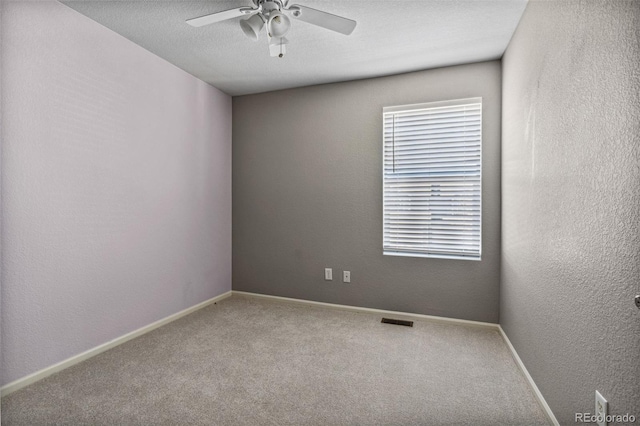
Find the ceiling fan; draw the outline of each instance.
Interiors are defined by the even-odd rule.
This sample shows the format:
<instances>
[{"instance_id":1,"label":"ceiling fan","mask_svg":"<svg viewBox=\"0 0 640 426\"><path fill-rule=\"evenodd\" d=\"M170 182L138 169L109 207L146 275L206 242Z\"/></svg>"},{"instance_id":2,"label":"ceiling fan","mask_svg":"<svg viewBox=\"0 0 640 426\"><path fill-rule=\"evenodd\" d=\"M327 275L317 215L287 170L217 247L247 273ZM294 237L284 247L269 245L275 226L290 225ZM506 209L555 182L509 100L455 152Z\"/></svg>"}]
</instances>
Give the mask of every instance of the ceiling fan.
<instances>
[{"instance_id":1,"label":"ceiling fan","mask_svg":"<svg viewBox=\"0 0 640 426\"><path fill-rule=\"evenodd\" d=\"M350 35L356 27L356 21L301 5L295 4L289 5L289 0L252 0L254 7L242 7L210 14L187 20L188 25L199 27L238 17L248 16L240 21L240 27L247 36L254 40L258 40L260 32L265 25L269 42L270 56L282 58L286 52L286 45L289 41L284 37L290 28L291 24L288 14L299 20L346 35Z\"/></svg>"}]
</instances>

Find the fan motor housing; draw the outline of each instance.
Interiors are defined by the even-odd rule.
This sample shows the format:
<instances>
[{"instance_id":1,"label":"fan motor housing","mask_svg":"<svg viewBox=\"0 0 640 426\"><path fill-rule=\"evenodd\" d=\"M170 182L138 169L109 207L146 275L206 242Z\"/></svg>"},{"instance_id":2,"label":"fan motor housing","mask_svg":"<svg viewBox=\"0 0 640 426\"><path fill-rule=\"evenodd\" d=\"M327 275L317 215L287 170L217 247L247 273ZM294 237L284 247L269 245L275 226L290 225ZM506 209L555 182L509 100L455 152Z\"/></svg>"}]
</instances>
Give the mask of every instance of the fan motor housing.
<instances>
[{"instance_id":1,"label":"fan motor housing","mask_svg":"<svg viewBox=\"0 0 640 426\"><path fill-rule=\"evenodd\" d=\"M278 0L253 0L254 4L261 9L262 13L267 14L267 15L273 11L280 11L282 8L282 2Z\"/></svg>"}]
</instances>

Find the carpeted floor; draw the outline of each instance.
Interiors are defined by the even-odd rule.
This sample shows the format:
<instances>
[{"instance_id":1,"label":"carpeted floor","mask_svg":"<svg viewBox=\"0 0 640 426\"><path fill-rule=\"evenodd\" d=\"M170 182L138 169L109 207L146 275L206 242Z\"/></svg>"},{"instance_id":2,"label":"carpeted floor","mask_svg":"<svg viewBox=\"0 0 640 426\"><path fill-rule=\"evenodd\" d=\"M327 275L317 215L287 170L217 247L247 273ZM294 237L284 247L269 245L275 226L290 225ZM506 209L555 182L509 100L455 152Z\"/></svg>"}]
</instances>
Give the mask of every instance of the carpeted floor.
<instances>
[{"instance_id":1,"label":"carpeted floor","mask_svg":"<svg viewBox=\"0 0 640 426\"><path fill-rule=\"evenodd\" d=\"M229 298L124 344L3 398L2 403L2 425L9 425L427 425L549 425L547 420L497 330L417 320L412 328L380 323L381 316L234 295Z\"/></svg>"}]
</instances>

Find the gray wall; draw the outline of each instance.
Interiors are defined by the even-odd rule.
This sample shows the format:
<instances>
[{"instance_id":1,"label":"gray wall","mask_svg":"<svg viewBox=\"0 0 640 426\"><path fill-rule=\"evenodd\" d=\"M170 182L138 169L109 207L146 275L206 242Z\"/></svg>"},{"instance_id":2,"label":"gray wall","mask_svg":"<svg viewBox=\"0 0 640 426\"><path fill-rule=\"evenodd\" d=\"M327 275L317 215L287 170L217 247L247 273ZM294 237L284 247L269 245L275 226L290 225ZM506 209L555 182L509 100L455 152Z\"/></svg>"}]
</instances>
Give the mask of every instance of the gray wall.
<instances>
[{"instance_id":1,"label":"gray wall","mask_svg":"<svg viewBox=\"0 0 640 426\"><path fill-rule=\"evenodd\" d=\"M3 385L231 289L231 98L82 15L54 1L6 2L2 22L2 199L2 324L3 344L2 381Z\"/></svg>"},{"instance_id":2,"label":"gray wall","mask_svg":"<svg viewBox=\"0 0 640 426\"><path fill-rule=\"evenodd\" d=\"M530 1L503 60L503 194L501 324L557 417L564 424L574 424L574 412L593 412L596 388L610 401L610 413L640 415L640 312L632 301L640 285L640 82L638 75L640 28L640 1Z\"/></svg>"},{"instance_id":3,"label":"gray wall","mask_svg":"<svg viewBox=\"0 0 640 426\"><path fill-rule=\"evenodd\" d=\"M498 321L499 301L500 194L500 131L501 73L500 62L494 61L374 79L301 88L233 98L233 289L319 301L493 322ZM382 256L382 107L462 98L483 96L483 261L469 261ZM324 267L334 267L334 282L323 281ZM341 283L341 270L351 270L351 284Z\"/></svg>"}]
</instances>

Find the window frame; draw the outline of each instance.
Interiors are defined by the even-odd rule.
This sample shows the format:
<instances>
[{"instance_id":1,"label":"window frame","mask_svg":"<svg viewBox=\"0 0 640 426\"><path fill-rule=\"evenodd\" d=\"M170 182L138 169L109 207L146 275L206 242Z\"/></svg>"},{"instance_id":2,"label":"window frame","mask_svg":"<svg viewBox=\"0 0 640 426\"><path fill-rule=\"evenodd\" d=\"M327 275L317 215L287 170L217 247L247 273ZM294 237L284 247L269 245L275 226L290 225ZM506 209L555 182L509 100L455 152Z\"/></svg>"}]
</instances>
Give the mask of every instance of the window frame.
<instances>
[{"instance_id":1,"label":"window frame","mask_svg":"<svg viewBox=\"0 0 640 426\"><path fill-rule=\"evenodd\" d=\"M483 192L482 188L483 178L482 168L483 140L483 101L482 97L474 97L472 98L467 98L423 103L383 107L382 120L382 208L382 219L383 255L407 257L430 258L482 261L482 204ZM398 113L414 111L425 109L433 109L466 105L479 104L480 108L480 130L479 141L480 147L479 160L480 164L479 169L479 197L478 216L479 220L478 233L478 246L477 255L474 253L469 255L440 253L436 251L428 252L426 245L424 251L412 251L385 246L387 230L386 198L388 192L386 188L387 182L387 175L385 169L387 165L387 160L385 156L387 145L387 140L385 137L385 129L386 115L392 113Z\"/></svg>"}]
</instances>

